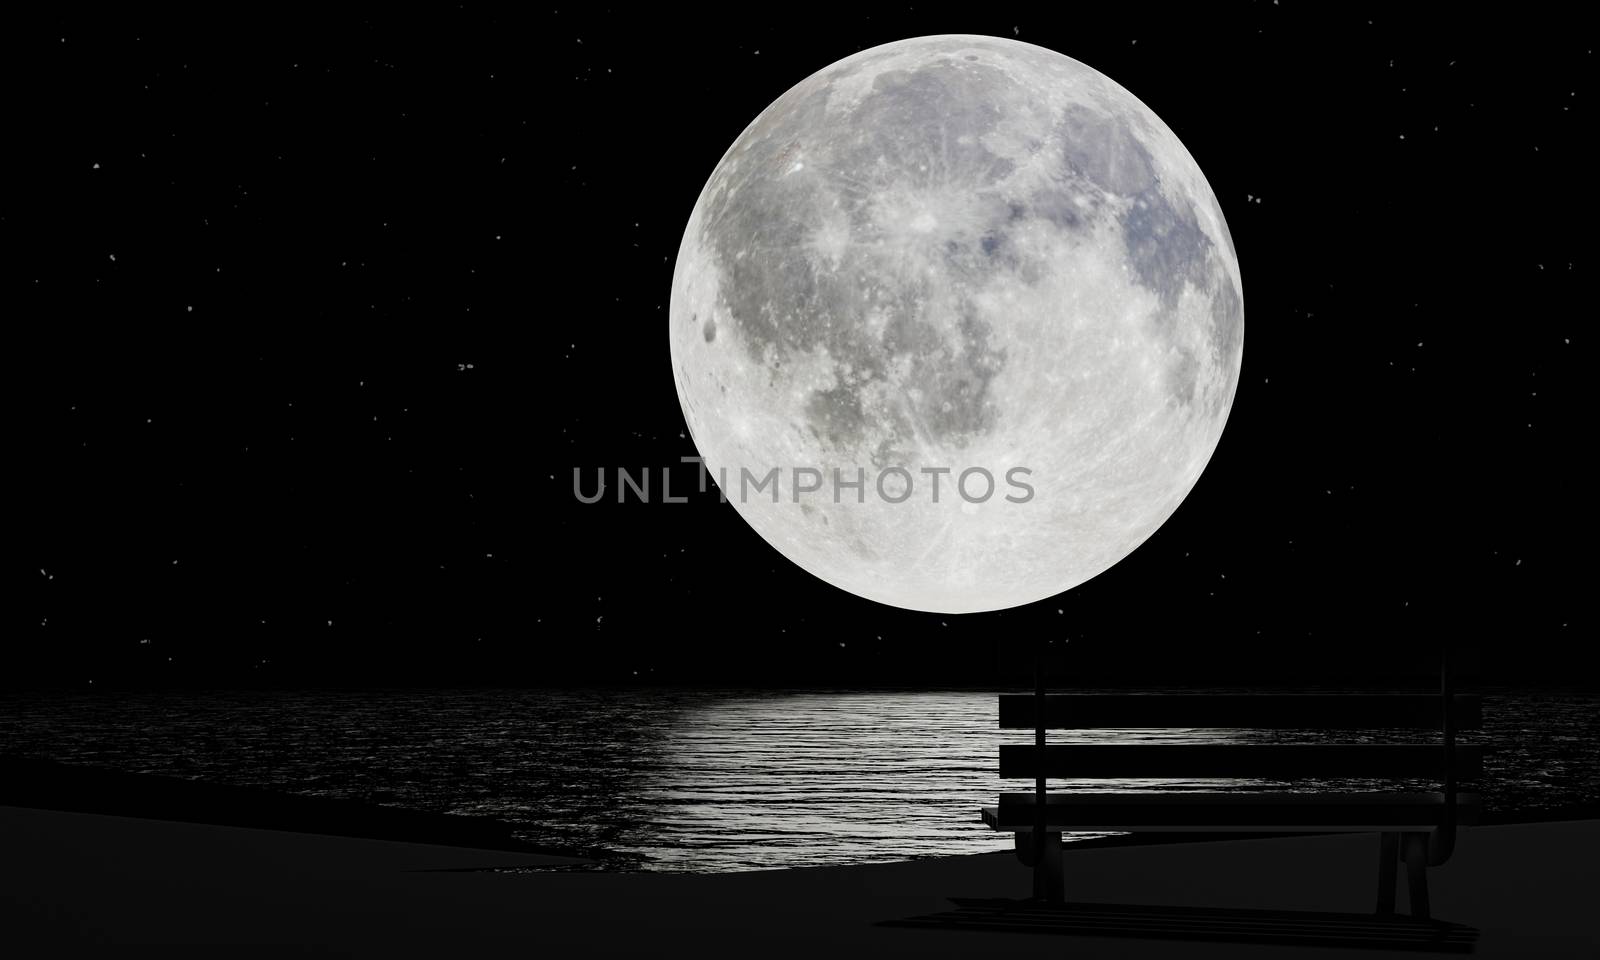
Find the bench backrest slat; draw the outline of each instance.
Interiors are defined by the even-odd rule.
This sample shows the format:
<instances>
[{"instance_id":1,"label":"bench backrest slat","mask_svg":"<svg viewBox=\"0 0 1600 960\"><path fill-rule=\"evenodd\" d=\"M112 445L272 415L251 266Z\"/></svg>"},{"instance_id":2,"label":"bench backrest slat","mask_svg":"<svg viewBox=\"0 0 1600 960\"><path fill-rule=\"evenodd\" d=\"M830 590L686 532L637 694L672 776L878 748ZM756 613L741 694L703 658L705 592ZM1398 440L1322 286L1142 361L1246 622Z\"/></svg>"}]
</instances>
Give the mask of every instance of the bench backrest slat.
<instances>
[{"instance_id":1,"label":"bench backrest slat","mask_svg":"<svg viewBox=\"0 0 1600 960\"><path fill-rule=\"evenodd\" d=\"M1045 727L1052 729L1141 728L1350 729L1382 729L1386 728L1441 729L1443 700L1439 694L1327 694L1305 695L1256 694L1236 695L1178 694L1054 694L1044 697ZM1034 729L1037 725L1035 696L1006 694L999 697L999 717L1001 729ZM1479 729L1482 723L1481 696L1455 694L1453 724L1458 729Z\"/></svg>"},{"instance_id":2,"label":"bench backrest slat","mask_svg":"<svg viewBox=\"0 0 1600 960\"><path fill-rule=\"evenodd\" d=\"M1438 745L1384 744L1064 744L1045 747L1044 775L1050 778L1116 779L1231 778L1439 778L1445 770L1445 753ZM1036 778L1039 774L1036 746L1007 744L1000 747L1000 777L1005 778ZM1462 779L1478 779L1482 770L1482 748L1475 746L1457 746L1454 751L1454 773Z\"/></svg>"}]
</instances>

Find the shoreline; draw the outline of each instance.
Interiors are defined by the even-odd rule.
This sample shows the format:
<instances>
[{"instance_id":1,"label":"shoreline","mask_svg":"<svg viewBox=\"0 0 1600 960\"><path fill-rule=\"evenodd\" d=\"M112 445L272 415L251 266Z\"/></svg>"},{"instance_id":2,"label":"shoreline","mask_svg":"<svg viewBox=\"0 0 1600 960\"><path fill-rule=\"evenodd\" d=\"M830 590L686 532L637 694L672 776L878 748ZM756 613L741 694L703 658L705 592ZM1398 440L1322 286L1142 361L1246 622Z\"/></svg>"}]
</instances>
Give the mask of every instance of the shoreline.
<instances>
[{"instance_id":1,"label":"shoreline","mask_svg":"<svg viewBox=\"0 0 1600 960\"><path fill-rule=\"evenodd\" d=\"M178 823L284 831L334 837L439 845L552 857L594 872L665 874L746 874L759 871L712 871L629 869L623 860L607 860L608 851L533 845L514 838L519 826L490 817L433 813L348 800L148 774L131 773L103 767L0 755L0 805L60 812L138 818ZM1088 850L1283 839L1318 835L1314 833L1152 833L1064 838L1066 848ZM1504 814L1485 813L1481 826L1527 824L1600 819L1600 805L1576 804ZM863 861L852 866L923 861L919 859ZM1012 854L1005 850L975 856ZM811 869L799 865L771 869Z\"/></svg>"},{"instance_id":2,"label":"shoreline","mask_svg":"<svg viewBox=\"0 0 1600 960\"><path fill-rule=\"evenodd\" d=\"M431 813L348 800L148 774L129 773L108 768L0 755L0 805L64 812L140 818L192 824L272 830L361 839L433 844L581 859L581 852L532 846L513 838L514 826L493 818Z\"/></svg>"}]
</instances>

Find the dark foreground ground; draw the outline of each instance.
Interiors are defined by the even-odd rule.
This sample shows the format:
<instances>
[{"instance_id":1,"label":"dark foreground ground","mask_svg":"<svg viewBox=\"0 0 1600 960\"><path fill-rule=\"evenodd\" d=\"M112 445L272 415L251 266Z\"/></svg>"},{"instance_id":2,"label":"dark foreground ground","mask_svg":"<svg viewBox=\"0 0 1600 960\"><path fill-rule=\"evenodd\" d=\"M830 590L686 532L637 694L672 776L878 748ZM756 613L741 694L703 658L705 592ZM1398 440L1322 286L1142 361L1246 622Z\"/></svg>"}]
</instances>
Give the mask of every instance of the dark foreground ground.
<instances>
[{"instance_id":1,"label":"dark foreground ground","mask_svg":"<svg viewBox=\"0 0 1600 960\"><path fill-rule=\"evenodd\" d=\"M199 956L226 944L228 955L280 955L297 952L387 956L500 951L509 945L563 955L622 955L693 949L719 955L756 950L759 956L966 955L1068 950L1093 957L1416 956L1389 950L885 927L876 923L949 911L949 897L1022 897L1028 892L1028 874L1010 855L981 855L889 864L711 875L564 871L576 861L553 855L0 806L0 921L8 944L30 945L29 955L124 952L119 944L189 944ZM1370 834L1076 849L1068 852L1068 900L1103 903L1349 912L1371 911L1376 841ZM1600 886L1600 820L1475 827L1464 831L1455 858L1433 875L1434 916L1478 929L1477 956L1587 958L1599 948L1592 901Z\"/></svg>"}]
</instances>

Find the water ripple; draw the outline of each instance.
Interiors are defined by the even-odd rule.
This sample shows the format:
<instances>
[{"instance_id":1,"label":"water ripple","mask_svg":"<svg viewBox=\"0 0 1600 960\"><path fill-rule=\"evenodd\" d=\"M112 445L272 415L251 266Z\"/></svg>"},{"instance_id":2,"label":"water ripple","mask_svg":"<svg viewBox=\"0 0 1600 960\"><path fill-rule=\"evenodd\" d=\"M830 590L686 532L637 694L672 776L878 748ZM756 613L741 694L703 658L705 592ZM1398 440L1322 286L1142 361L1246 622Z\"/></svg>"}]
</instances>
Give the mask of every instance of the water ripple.
<instances>
[{"instance_id":1,"label":"water ripple","mask_svg":"<svg viewBox=\"0 0 1600 960\"><path fill-rule=\"evenodd\" d=\"M0 735L8 753L447 813L498 817L517 826L519 837L537 845L589 851L611 868L708 872L897 860L1008 849L1010 836L993 834L977 822L977 810L1001 790L996 750L1002 742L1026 742L1027 734L997 730L995 694L986 692L393 690L389 691L21 697L0 704ZM1489 809L1505 813L1600 801L1600 735L1595 697L1509 691L1486 696L1486 730L1461 738L1489 746L1484 792ZM1318 742L1328 735L1313 731L1190 730L1105 730L1052 733L1052 742ZM1375 782L1341 781L1060 781L1079 790L1373 789ZM1428 742L1426 730L1376 738ZM1358 732L1342 740L1374 739Z\"/></svg>"}]
</instances>

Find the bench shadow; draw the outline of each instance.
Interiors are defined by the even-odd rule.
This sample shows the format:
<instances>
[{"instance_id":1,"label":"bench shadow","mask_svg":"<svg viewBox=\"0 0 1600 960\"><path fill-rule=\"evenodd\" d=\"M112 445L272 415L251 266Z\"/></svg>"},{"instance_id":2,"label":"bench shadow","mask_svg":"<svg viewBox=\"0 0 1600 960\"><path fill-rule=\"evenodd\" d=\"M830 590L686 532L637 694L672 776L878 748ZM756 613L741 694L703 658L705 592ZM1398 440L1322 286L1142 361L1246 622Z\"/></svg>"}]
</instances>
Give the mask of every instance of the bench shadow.
<instances>
[{"instance_id":1,"label":"bench shadow","mask_svg":"<svg viewBox=\"0 0 1600 960\"><path fill-rule=\"evenodd\" d=\"M1479 931L1465 925L1402 915L1357 914L1228 908L1157 906L1102 903L1047 903L1036 900L950 898L956 909L917 917L879 921L876 926L1222 942L1470 953L1475 947Z\"/></svg>"}]
</instances>

